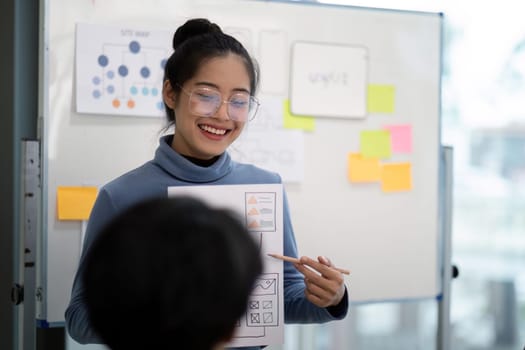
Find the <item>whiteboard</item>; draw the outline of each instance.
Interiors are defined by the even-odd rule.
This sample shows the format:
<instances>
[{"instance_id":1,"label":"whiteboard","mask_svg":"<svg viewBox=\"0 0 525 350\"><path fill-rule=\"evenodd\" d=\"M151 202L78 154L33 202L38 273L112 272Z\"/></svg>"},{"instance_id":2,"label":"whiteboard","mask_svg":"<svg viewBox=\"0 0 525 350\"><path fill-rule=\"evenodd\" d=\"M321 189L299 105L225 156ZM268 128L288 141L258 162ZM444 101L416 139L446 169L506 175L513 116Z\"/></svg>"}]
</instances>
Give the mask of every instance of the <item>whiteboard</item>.
<instances>
[{"instance_id":1,"label":"whiteboard","mask_svg":"<svg viewBox=\"0 0 525 350\"><path fill-rule=\"evenodd\" d=\"M44 85L41 93L44 107L42 128L44 201L42 227L43 236L39 285L42 289L42 298L39 302L38 317L42 323L53 326L62 324L80 254L82 221L57 221L56 192L58 186L99 186L152 158L164 122L162 117L76 113L75 29L78 22L114 26L126 29L173 31L189 17L209 17L242 41L259 61L261 68L260 100L286 101L291 98L292 49L295 43L303 42L332 47L360 48L366 52L366 70L358 81L366 81L366 91L360 90L361 97L349 98L363 110L363 98L366 98L366 112L355 116L321 115L324 107L315 103L316 96L308 92L308 101L290 100L291 109L316 109L309 130L290 130L298 141L294 150L302 156L296 181L285 183L300 255L327 255L336 265L352 270L347 282L352 303L436 297L440 292L439 259L440 224L439 219L440 82L442 16L438 14L323 5L260 1L121 0L87 1L48 0L46 7ZM409 189L389 192L378 182L349 182L349 153L367 149L361 144L389 126L404 126L410 132L410 140L404 139L404 151L396 152L394 143L381 162L407 164L409 179L400 185ZM237 148L242 149L242 136ZM349 50L350 57L357 51Z\"/></svg>"}]
</instances>

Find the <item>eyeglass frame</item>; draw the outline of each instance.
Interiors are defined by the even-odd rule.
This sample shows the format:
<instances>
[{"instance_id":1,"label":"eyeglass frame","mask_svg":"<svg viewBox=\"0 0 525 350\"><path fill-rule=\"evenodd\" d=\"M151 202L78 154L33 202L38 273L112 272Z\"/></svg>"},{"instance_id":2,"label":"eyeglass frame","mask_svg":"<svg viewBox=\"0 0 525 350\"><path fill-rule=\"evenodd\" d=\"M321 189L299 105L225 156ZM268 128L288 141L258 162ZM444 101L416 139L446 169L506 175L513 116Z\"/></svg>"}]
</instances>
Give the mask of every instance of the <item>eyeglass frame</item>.
<instances>
[{"instance_id":1,"label":"eyeglass frame","mask_svg":"<svg viewBox=\"0 0 525 350\"><path fill-rule=\"evenodd\" d=\"M250 106L254 103L255 109L252 116L243 121L231 118L229 111L230 104L232 103L231 100L232 97L237 94L246 94L243 92L236 92L230 95L229 100L224 100L220 91L211 87L206 86L194 87L190 92L184 88L180 84L176 84L177 87L188 96L188 106L191 111L191 98L194 92L199 89L208 90L217 93L220 97L220 104L217 105L215 110L213 114L207 115L198 114L193 112L194 114L202 117L206 117L210 118L214 116L219 110L223 104L227 104L227 113L228 119L233 120L239 122L248 122L252 121L255 117L257 113L260 106L259 100L254 96L248 93L245 93L249 96ZM250 113L250 107L248 110L248 117Z\"/></svg>"}]
</instances>

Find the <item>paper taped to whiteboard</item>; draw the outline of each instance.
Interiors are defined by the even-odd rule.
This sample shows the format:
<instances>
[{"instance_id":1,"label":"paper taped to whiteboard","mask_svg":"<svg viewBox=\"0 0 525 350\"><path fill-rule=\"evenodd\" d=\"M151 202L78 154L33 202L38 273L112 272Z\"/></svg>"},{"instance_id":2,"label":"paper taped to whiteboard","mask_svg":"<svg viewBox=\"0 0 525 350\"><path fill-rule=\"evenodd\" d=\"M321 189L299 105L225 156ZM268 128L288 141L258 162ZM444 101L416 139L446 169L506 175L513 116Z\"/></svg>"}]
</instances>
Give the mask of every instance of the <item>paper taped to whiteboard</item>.
<instances>
[{"instance_id":1,"label":"paper taped to whiteboard","mask_svg":"<svg viewBox=\"0 0 525 350\"><path fill-rule=\"evenodd\" d=\"M339 45L323 43L307 42L294 42L292 52L290 95L291 101L291 113L298 115L309 115L320 117L362 118L366 116L367 99L368 49L362 46Z\"/></svg>"}]
</instances>

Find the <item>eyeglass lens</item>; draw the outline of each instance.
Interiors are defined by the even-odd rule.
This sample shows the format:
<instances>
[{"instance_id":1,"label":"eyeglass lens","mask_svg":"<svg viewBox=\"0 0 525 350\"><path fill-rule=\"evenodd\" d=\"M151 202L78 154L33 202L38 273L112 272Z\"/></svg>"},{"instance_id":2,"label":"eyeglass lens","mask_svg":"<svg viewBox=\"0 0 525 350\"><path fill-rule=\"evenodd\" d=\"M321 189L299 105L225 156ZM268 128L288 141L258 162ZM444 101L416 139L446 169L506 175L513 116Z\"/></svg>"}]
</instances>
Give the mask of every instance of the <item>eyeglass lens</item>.
<instances>
[{"instance_id":1,"label":"eyeglass lens","mask_svg":"<svg viewBox=\"0 0 525 350\"><path fill-rule=\"evenodd\" d=\"M214 90L201 88L192 91L190 97L190 111L197 115L211 117L217 112L223 103L227 103L227 112L230 119L237 121L247 121L254 117L258 106L256 100L248 94L244 93L235 93L229 97L228 101L223 101L220 93Z\"/></svg>"}]
</instances>

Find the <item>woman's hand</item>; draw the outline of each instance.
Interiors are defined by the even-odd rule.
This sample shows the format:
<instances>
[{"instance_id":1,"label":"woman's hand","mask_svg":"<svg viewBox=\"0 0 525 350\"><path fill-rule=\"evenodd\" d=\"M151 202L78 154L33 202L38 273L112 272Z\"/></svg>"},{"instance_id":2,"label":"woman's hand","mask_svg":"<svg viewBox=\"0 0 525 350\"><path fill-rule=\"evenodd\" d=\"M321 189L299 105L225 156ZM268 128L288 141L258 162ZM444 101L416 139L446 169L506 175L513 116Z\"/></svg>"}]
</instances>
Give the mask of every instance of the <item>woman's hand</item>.
<instances>
[{"instance_id":1,"label":"woman's hand","mask_svg":"<svg viewBox=\"0 0 525 350\"><path fill-rule=\"evenodd\" d=\"M302 256L299 263L294 264L297 270L305 276L304 281L306 286L305 293L307 299L314 304L320 307L325 307L334 306L340 303L344 295L345 291L344 279L342 273L334 269L329 259L325 257L319 256L317 261L305 256Z\"/></svg>"}]
</instances>

